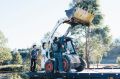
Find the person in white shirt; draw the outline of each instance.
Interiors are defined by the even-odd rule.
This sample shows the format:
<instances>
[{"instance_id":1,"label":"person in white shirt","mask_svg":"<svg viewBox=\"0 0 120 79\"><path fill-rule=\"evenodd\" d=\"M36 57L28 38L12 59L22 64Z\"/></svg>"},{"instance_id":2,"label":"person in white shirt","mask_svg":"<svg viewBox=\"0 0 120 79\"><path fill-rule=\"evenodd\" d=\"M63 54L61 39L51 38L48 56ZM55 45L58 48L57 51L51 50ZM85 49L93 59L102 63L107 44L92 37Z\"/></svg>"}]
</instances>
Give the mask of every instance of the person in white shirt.
<instances>
[{"instance_id":1,"label":"person in white shirt","mask_svg":"<svg viewBox=\"0 0 120 79\"><path fill-rule=\"evenodd\" d=\"M45 63L47 60L48 59L47 56L48 51L47 50L47 44L45 42L42 44L42 48L41 57L42 55L41 64L41 69L44 70L45 68Z\"/></svg>"}]
</instances>

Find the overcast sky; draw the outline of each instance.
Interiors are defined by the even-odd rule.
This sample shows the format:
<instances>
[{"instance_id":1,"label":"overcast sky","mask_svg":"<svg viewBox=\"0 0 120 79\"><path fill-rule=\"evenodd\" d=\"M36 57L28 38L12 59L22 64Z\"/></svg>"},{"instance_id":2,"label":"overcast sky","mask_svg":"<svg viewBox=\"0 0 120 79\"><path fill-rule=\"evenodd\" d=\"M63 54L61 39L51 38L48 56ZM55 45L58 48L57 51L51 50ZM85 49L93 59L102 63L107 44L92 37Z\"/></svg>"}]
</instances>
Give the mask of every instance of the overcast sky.
<instances>
[{"instance_id":1,"label":"overcast sky","mask_svg":"<svg viewBox=\"0 0 120 79\"><path fill-rule=\"evenodd\" d=\"M69 8L69 2L73 0L0 0L0 29L8 39L8 43L9 47L13 49L16 48L24 48L29 47L36 42L39 43L40 43L40 41L46 32L51 31L54 26L58 20L59 19L65 17L65 13L64 11ZM113 38L120 37L119 25L120 11L119 6L120 8L120 0L100 0L101 5L101 9L102 11L105 16L105 24L110 25L111 33L113 36ZM65 30L63 26L62 30Z\"/></svg>"}]
</instances>

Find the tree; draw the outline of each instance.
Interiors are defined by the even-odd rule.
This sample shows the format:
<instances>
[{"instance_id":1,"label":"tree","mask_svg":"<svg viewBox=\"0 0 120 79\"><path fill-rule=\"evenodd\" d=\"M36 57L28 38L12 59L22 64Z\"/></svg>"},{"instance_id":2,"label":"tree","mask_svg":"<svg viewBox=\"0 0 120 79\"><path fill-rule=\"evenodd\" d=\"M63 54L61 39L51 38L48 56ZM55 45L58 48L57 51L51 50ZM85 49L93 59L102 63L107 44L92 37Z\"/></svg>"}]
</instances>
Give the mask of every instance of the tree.
<instances>
[{"instance_id":1,"label":"tree","mask_svg":"<svg viewBox=\"0 0 120 79\"><path fill-rule=\"evenodd\" d=\"M116 38L112 43L112 45L111 43L112 48L116 48L120 46L120 39L118 38Z\"/></svg>"},{"instance_id":2,"label":"tree","mask_svg":"<svg viewBox=\"0 0 120 79\"><path fill-rule=\"evenodd\" d=\"M0 48L0 61L2 65L3 63L6 64L4 63L8 64L6 63L12 59L12 57L11 52L9 48Z\"/></svg>"},{"instance_id":3,"label":"tree","mask_svg":"<svg viewBox=\"0 0 120 79\"><path fill-rule=\"evenodd\" d=\"M116 60L116 62L120 68L120 57L118 56Z\"/></svg>"},{"instance_id":4,"label":"tree","mask_svg":"<svg viewBox=\"0 0 120 79\"><path fill-rule=\"evenodd\" d=\"M97 64L97 69L98 67L98 65L102 59L102 58L104 54L108 49L104 46L104 44L100 43L102 42L97 39L98 38L93 38L91 42L90 41L90 46L89 51L90 49L89 53L90 51L90 60L93 64Z\"/></svg>"},{"instance_id":5,"label":"tree","mask_svg":"<svg viewBox=\"0 0 120 79\"><path fill-rule=\"evenodd\" d=\"M13 64L22 64L22 58L19 52L15 52L14 54L13 52L13 59L12 60Z\"/></svg>"},{"instance_id":6,"label":"tree","mask_svg":"<svg viewBox=\"0 0 120 79\"><path fill-rule=\"evenodd\" d=\"M10 61L12 58L11 52L9 48L6 46L7 42L7 40L2 32L0 30L0 62L1 64L6 63L8 62L6 61Z\"/></svg>"},{"instance_id":7,"label":"tree","mask_svg":"<svg viewBox=\"0 0 120 79\"><path fill-rule=\"evenodd\" d=\"M0 30L0 47L5 47L7 42L7 40L2 32Z\"/></svg>"},{"instance_id":8,"label":"tree","mask_svg":"<svg viewBox=\"0 0 120 79\"><path fill-rule=\"evenodd\" d=\"M99 51L99 46L103 46L104 47L105 45L105 48L108 48L111 42L111 36L109 34L109 30L108 26L104 26L102 22L103 17L101 12L99 8L99 3L98 5L97 0L73 0L72 4L71 2L73 8L73 6L81 8L88 11L89 12L93 14L94 14L95 17L94 18L92 22L93 26L92 24L93 27L89 27L88 25L82 24L77 25L77 28L76 25L73 29L71 34L74 35L76 35L77 34L79 38L78 40L80 41L81 38L82 40L82 38L87 41L81 41L81 42L85 43L82 45L84 45L84 49L87 49L83 52L85 52L85 57L87 65L87 68L89 68L90 60L89 62L90 54L89 56L90 52L92 52ZM95 43L98 45L96 46L92 45ZM105 51L101 51L102 52L95 52L99 54L100 53ZM93 40L95 39L98 41ZM99 43L96 42L99 41ZM80 35L82 34L83 36Z\"/></svg>"},{"instance_id":9,"label":"tree","mask_svg":"<svg viewBox=\"0 0 120 79\"><path fill-rule=\"evenodd\" d=\"M28 52L25 58L25 59L24 63L23 61L24 71L29 71L30 69L31 56L30 53L31 55L31 51L32 49L31 48L27 48Z\"/></svg>"}]
</instances>

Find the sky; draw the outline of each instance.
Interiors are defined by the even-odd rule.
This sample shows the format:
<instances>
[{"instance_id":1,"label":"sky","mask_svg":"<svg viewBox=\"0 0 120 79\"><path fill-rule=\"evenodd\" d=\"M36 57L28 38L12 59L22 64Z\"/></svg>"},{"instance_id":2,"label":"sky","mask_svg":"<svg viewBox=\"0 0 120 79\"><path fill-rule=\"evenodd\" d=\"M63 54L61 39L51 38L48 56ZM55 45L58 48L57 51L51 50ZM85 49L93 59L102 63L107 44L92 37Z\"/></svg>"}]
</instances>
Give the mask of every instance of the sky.
<instances>
[{"instance_id":1,"label":"sky","mask_svg":"<svg viewBox=\"0 0 120 79\"><path fill-rule=\"evenodd\" d=\"M120 29L119 31L120 21L119 23L120 19L119 21L120 15L120 0L100 0L101 9L104 16L104 23L110 27L111 34L113 37L113 39L118 38L120 38Z\"/></svg>"},{"instance_id":2,"label":"sky","mask_svg":"<svg viewBox=\"0 0 120 79\"><path fill-rule=\"evenodd\" d=\"M24 48L31 47L32 44L36 43L40 43L41 39L43 38L44 34L52 30L56 23L59 19L65 17L65 10L69 8L69 3L73 0L0 0L0 29L8 40L8 45L11 49L20 48ZM110 27L113 38L115 38L120 37L119 25L120 9L119 10L120 4L119 6L120 0L100 0L101 9L103 14L104 14L104 23ZM66 27L63 26L60 31L61 32L62 30L62 32L66 30Z\"/></svg>"}]
</instances>

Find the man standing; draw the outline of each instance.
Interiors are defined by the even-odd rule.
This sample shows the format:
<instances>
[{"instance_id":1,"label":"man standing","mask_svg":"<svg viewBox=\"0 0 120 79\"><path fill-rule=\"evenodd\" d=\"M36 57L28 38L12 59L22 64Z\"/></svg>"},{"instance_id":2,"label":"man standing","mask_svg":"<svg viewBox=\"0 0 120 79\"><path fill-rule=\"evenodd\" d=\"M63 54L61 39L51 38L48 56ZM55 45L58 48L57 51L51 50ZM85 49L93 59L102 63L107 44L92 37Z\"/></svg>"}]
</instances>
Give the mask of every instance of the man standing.
<instances>
[{"instance_id":1,"label":"man standing","mask_svg":"<svg viewBox=\"0 0 120 79\"><path fill-rule=\"evenodd\" d=\"M38 55L38 48L37 50L36 45L33 45L33 48L31 52L31 64L30 69L33 73L34 72L36 68L36 64Z\"/></svg>"},{"instance_id":2,"label":"man standing","mask_svg":"<svg viewBox=\"0 0 120 79\"><path fill-rule=\"evenodd\" d=\"M62 57L61 45L57 37L55 37L55 39L53 41L52 48L54 55L55 60L54 65L54 69L56 73L58 69L59 73L60 72L64 71L63 70Z\"/></svg>"}]
</instances>

